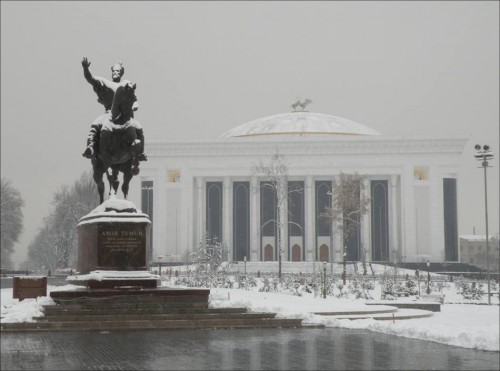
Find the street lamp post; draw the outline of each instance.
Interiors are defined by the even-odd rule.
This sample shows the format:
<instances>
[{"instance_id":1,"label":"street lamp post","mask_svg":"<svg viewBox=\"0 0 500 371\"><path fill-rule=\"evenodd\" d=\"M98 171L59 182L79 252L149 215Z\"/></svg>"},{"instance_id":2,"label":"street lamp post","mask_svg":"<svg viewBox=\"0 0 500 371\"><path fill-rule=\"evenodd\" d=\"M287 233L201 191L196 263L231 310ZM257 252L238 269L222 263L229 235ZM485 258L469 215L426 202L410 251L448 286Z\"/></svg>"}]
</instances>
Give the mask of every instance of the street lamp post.
<instances>
[{"instance_id":1,"label":"street lamp post","mask_svg":"<svg viewBox=\"0 0 500 371\"><path fill-rule=\"evenodd\" d=\"M490 149L489 145L483 145L482 147L478 144L476 144L475 147L476 152L475 157L478 161L481 161L481 166L484 170L484 184L485 206L485 212L486 234L486 263L487 277L488 299L488 304L491 305L490 277L489 266L489 247L488 224L488 215L487 192L487 173L488 161L494 158L493 154Z\"/></svg>"},{"instance_id":2,"label":"street lamp post","mask_svg":"<svg viewBox=\"0 0 500 371\"><path fill-rule=\"evenodd\" d=\"M247 273L246 270L246 266L247 258L248 257L244 256L244 272L245 278Z\"/></svg>"},{"instance_id":3,"label":"street lamp post","mask_svg":"<svg viewBox=\"0 0 500 371\"><path fill-rule=\"evenodd\" d=\"M346 269L346 256L347 254L345 250L345 242L344 240L343 251L343 270L342 274L343 284L345 287L346 283L346 274L347 276Z\"/></svg>"},{"instance_id":4,"label":"street lamp post","mask_svg":"<svg viewBox=\"0 0 500 371\"><path fill-rule=\"evenodd\" d=\"M431 293L430 286L430 262L431 261L427 260L427 269L428 273L427 282L427 294L430 294Z\"/></svg>"},{"instance_id":5,"label":"street lamp post","mask_svg":"<svg viewBox=\"0 0 500 371\"><path fill-rule=\"evenodd\" d=\"M161 274L162 276L161 269L161 262L162 256L160 256L162 255L158 256L158 264L160 279L161 281Z\"/></svg>"},{"instance_id":6,"label":"street lamp post","mask_svg":"<svg viewBox=\"0 0 500 371\"><path fill-rule=\"evenodd\" d=\"M325 260L323 263L323 298L327 299L326 298L326 269L327 263Z\"/></svg>"},{"instance_id":7,"label":"street lamp post","mask_svg":"<svg viewBox=\"0 0 500 371\"><path fill-rule=\"evenodd\" d=\"M418 266L417 265L417 269L415 274L417 279L418 293L419 299L420 297L420 287L419 272Z\"/></svg>"}]
</instances>

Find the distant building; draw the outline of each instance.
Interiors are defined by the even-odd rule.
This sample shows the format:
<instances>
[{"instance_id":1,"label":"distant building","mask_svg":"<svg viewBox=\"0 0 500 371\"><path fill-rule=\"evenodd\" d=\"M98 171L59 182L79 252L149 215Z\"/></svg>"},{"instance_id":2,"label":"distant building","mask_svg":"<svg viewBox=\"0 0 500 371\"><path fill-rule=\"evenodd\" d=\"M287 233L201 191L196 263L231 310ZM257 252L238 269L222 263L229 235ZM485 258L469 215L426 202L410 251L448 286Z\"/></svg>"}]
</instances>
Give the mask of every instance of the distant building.
<instances>
[{"instance_id":1,"label":"distant building","mask_svg":"<svg viewBox=\"0 0 500 371\"><path fill-rule=\"evenodd\" d=\"M460 243L460 261L463 263L467 263L478 267L485 270L487 269L486 239L486 235L461 235L459 239ZM489 244L489 266L490 272L500 272L500 252L499 239L494 237L490 237Z\"/></svg>"},{"instance_id":2,"label":"distant building","mask_svg":"<svg viewBox=\"0 0 500 371\"><path fill-rule=\"evenodd\" d=\"M227 244L231 261L259 261L278 260L277 229L269 221L275 218L275 197L263 184L268 180L251 174L251 168L260 162L267 163L278 152L287 163L289 186L301 190L288 200L286 212L282 215L293 223L280 229L284 242L283 261L342 261L342 238L336 232L336 227L320 216L331 203L331 191L340 173L356 173L367 176L366 194L371 200L368 214L362 216L355 238L349 239L347 261L359 261L365 249L367 261L380 262L404 261L459 262L457 199L458 175L462 152L469 138L452 134L444 136L387 136L356 122L326 114L298 111L261 118L236 127L215 139L195 138L186 142L155 142L150 139L145 143L149 160L141 164L142 211L152 218L152 257L163 256L163 261L189 261L189 254L206 233Z\"/></svg>"}]
</instances>

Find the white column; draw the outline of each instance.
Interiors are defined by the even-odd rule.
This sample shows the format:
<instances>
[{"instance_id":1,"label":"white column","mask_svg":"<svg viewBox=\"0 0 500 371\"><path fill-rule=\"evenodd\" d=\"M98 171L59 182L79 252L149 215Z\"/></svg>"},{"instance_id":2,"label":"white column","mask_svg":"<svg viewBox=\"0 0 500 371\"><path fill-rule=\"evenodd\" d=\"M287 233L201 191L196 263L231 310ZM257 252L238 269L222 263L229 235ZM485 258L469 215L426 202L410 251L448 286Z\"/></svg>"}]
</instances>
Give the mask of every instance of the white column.
<instances>
[{"instance_id":1,"label":"white column","mask_svg":"<svg viewBox=\"0 0 500 371\"><path fill-rule=\"evenodd\" d=\"M314 261L314 251L315 247L314 234L314 196L313 181L312 176L307 176L305 182L305 197L304 204L305 202L304 235L306 253L305 256L306 261Z\"/></svg>"},{"instance_id":2,"label":"white column","mask_svg":"<svg viewBox=\"0 0 500 371\"><path fill-rule=\"evenodd\" d=\"M231 205L231 183L229 177L224 177L223 182L223 223L222 240L228 248L228 258L231 262L233 259L233 253L231 237L232 236L231 229Z\"/></svg>"},{"instance_id":3,"label":"white column","mask_svg":"<svg viewBox=\"0 0 500 371\"><path fill-rule=\"evenodd\" d=\"M153 254L151 258L155 260L157 256L164 256L166 253L166 239L167 207L166 203L167 183L167 172L164 168L160 167L153 182L153 225L154 223L153 232Z\"/></svg>"},{"instance_id":4,"label":"white column","mask_svg":"<svg viewBox=\"0 0 500 371\"><path fill-rule=\"evenodd\" d=\"M416 222L416 218L418 211L418 205L415 204L415 198L413 172L413 167L410 165L405 165L401 177L401 197L403 221L402 235L403 255L407 256L407 261L416 261L418 251L417 250L417 240L418 226Z\"/></svg>"},{"instance_id":5,"label":"white column","mask_svg":"<svg viewBox=\"0 0 500 371\"><path fill-rule=\"evenodd\" d=\"M370 232L371 228L370 217L371 202L367 205L368 209L368 213L362 215L360 221L361 225L360 226L361 243L361 247L365 249L366 255L366 261L369 262L371 261L371 252L370 245L371 247L370 238ZM364 199L370 199L371 183L369 179L364 181L364 186L363 195ZM359 257L362 261L362 251L360 251L360 255Z\"/></svg>"},{"instance_id":6,"label":"white column","mask_svg":"<svg viewBox=\"0 0 500 371\"><path fill-rule=\"evenodd\" d=\"M176 237L177 244L175 252L177 261L184 259L187 259L187 254L191 253L198 241L192 241L193 231L193 220L196 220L192 217L194 185L193 178L188 170L181 170L181 199L180 206L177 211L177 218L176 222L177 228L177 239Z\"/></svg>"},{"instance_id":7,"label":"white column","mask_svg":"<svg viewBox=\"0 0 500 371\"><path fill-rule=\"evenodd\" d=\"M334 232L333 238L334 244L333 242L334 248L334 262L341 264L343 261L342 250L343 252L343 245L342 234L339 229L336 222L334 222L333 225L333 234ZM336 188L337 182L337 176L334 176L332 180L332 193L335 186Z\"/></svg>"},{"instance_id":8,"label":"white column","mask_svg":"<svg viewBox=\"0 0 500 371\"><path fill-rule=\"evenodd\" d=\"M250 179L250 242L250 261L257 261L261 260L260 253L260 239L259 216L259 197L260 195L258 185L258 179L254 175Z\"/></svg>"},{"instance_id":9,"label":"white column","mask_svg":"<svg viewBox=\"0 0 500 371\"><path fill-rule=\"evenodd\" d=\"M202 177L197 177L196 180L197 195L196 206L196 218L197 222L196 235L196 240L197 242L202 239L205 232L205 229L203 225L203 209L204 211L203 204L204 206L203 197L203 191L204 181Z\"/></svg>"},{"instance_id":10,"label":"white column","mask_svg":"<svg viewBox=\"0 0 500 371\"><path fill-rule=\"evenodd\" d=\"M438 166L432 165L429 169L428 177L430 184L430 196L429 204L431 209L430 212L430 227L431 231L429 235L431 251L429 251L432 261L445 261L444 229L444 216L443 193L443 176Z\"/></svg>"}]
</instances>

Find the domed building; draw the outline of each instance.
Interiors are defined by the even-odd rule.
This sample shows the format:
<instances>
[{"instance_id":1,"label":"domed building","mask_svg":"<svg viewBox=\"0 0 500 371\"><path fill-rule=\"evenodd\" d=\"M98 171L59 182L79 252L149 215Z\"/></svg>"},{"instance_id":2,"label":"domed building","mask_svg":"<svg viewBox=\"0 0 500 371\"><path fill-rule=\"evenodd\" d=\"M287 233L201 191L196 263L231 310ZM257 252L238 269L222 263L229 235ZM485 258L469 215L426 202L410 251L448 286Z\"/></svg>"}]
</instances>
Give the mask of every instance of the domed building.
<instances>
[{"instance_id":1,"label":"domed building","mask_svg":"<svg viewBox=\"0 0 500 371\"><path fill-rule=\"evenodd\" d=\"M341 173L361 175L365 177L364 197L369 199L368 211L359 218L354 237L349 239L345 253L347 261L359 261L365 253L366 260L374 262L415 261L458 262L457 181L461 155L468 138L461 136L434 137L430 136L388 136L357 122L327 114L299 111L264 117L238 126L224 133L217 139L178 143L146 143L149 159L141 165L142 210L152 218L152 256L170 256L173 262L186 262L197 243L207 235L228 245L230 261L278 261L278 233L282 236L282 261L316 261L341 262L343 251L342 237L337 226L322 215L332 204L332 192ZM277 153L286 163L288 187L298 192L290 192L281 204L280 224L276 224L278 196L268 185L270 178L251 170L258 164L268 164Z\"/></svg>"}]
</instances>

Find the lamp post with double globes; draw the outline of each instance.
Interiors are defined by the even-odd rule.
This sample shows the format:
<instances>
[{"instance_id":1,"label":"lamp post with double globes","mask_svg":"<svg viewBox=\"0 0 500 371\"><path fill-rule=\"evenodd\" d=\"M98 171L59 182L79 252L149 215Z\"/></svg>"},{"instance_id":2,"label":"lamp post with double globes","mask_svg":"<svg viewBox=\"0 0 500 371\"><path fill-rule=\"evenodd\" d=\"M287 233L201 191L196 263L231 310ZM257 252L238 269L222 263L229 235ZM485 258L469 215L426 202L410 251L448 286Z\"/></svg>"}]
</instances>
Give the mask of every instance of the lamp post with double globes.
<instances>
[{"instance_id":1,"label":"lamp post with double globes","mask_svg":"<svg viewBox=\"0 0 500 371\"><path fill-rule=\"evenodd\" d=\"M489 145L482 145L476 144L475 147L476 152L475 157L478 161L481 161L481 166L484 170L484 185L485 207L486 239L486 262L487 278L488 300L488 304L491 305L491 294L490 283L489 260L489 246L488 223L488 212L487 189L487 173L488 161L494 158L493 154L490 149Z\"/></svg>"},{"instance_id":2,"label":"lamp post with double globes","mask_svg":"<svg viewBox=\"0 0 500 371\"><path fill-rule=\"evenodd\" d=\"M162 272L161 274L162 265L161 261L162 257L161 255L159 256L158 257L158 263L159 273L160 279L161 281Z\"/></svg>"}]
</instances>

